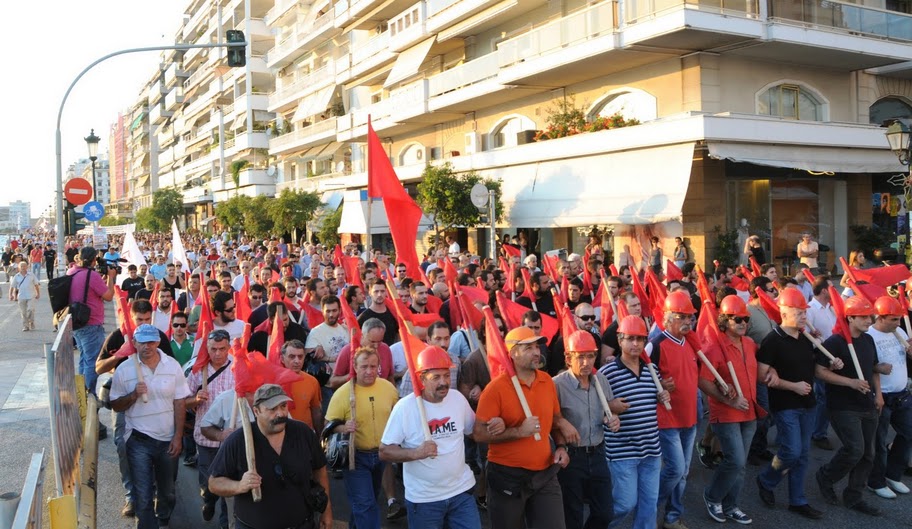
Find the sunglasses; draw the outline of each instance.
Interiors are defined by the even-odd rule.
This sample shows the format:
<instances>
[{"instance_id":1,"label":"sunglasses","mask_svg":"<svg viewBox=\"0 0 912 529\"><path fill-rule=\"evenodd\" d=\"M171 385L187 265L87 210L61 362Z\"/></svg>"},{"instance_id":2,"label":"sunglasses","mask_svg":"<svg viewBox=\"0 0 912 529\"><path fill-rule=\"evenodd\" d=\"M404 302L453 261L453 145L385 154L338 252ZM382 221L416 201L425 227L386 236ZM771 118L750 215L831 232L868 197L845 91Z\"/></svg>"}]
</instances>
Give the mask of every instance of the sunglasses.
<instances>
[{"instance_id":1,"label":"sunglasses","mask_svg":"<svg viewBox=\"0 0 912 529\"><path fill-rule=\"evenodd\" d=\"M749 316L729 316L730 320L737 324L746 323L747 323L751 320Z\"/></svg>"},{"instance_id":2,"label":"sunglasses","mask_svg":"<svg viewBox=\"0 0 912 529\"><path fill-rule=\"evenodd\" d=\"M583 316L578 316L581 320L586 321L594 321L595 319L595 315L581 315Z\"/></svg>"},{"instance_id":3,"label":"sunglasses","mask_svg":"<svg viewBox=\"0 0 912 529\"><path fill-rule=\"evenodd\" d=\"M231 307L230 308L226 308L221 312L234 312L236 307Z\"/></svg>"},{"instance_id":4,"label":"sunglasses","mask_svg":"<svg viewBox=\"0 0 912 529\"><path fill-rule=\"evenodd\" d=\"M222 329L213 331L207 335L207 339L210 340L220 341L224 340L229 339L230 336L228 332Z\"/></svg>"},{"instance_id":5,"label":"sunglasses","mask_svg":"<svg viewBox=\"0 0 912 529\"><path fill-rule=\"evenodd\" d=\"M175 328L183 328L187 327L187 323L172 323L172 327Z\"/></svg>"},{"instance_id":6,"label":"sunglasses","mask_svg":"<svg viewBox=\"0 0 912 529\"><path fill-rule=\"evenodd\" d=\"M254 300L262 300L263 298L263 296L251 296L251 299Z\"/></svg>"}]
</instances>

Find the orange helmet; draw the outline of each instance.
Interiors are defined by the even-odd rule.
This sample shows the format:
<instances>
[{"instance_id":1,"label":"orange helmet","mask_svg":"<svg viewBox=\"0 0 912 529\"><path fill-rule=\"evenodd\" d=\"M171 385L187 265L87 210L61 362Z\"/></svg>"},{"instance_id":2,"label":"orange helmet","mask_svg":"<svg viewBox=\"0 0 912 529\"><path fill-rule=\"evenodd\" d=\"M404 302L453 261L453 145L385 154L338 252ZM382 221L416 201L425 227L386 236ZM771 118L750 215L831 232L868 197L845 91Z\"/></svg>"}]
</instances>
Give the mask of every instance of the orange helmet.
<instances>
[{"instance_id":1,"label":"orange helmet","mask_svg":"<svg viewBox=\"0 0 912 529\"><path fill-rule=\"evenodd\" d=\"M668 294L665 300L664 309L666 312L670 312L688 314L695 314L696 312L690 297L685 291L680 290L669 294Z\"/></svg>"},{"instance_id":2,"label":"orange helmet","mask_svg":"<svg viewBox=\"0 0 912 529\"><path fill-rule=\"evenodd\" d=\"M859 295L855 295L845 300L844 304L846 316L871 316L875 314L875 307L865 298Z\"/></svg>"},{"instance_id":3,"label":"orange helmet","mask_svg":"<svg viewBox=\"0 0 912 529\"><path fill-rule=\"evenodd\" d=\"M416 363L416 372L421 372L433 369L451 369L453 365L447 352L438 346L430 346L419 352Z\"/></svg>"},{"instance_id":4,"label":"orange helmet","mask_svg":"<svg viewBox=\"0 0 912 529\"><path fill-rule=\"evenodd\" d=\"M749 312L746 304L738 295L728 295L722 301L719 310L720 314L745 317L749 316Z\"/></svg>"},{"instance_id":5,"label":"orange helmet","mask_svg":"<svg viewBox=\"0 0 912 529\"><path fill-rule=\"evenodd\" d=\"M641 336L645 337L649 334L645 323L643 319L637 316L630 315L622 319L618 327L618 333L630 336Z\"/></svg>"},{"instance_id":6,"label":"orange helmet","mask_svg":"<svg viewBox=\"0 0 912 529\"><path fill-rule=\"evenodd\" d=\"M598 350L594 339L592 335L589 331L581 330L576 330L568 337L566 347L566 352L594 352Z\"/></svg>"},{"instance_id":7,"label":"orange helmet","mask_svg":"<svg viewBox=\"0 0 912 529\"><path fill-rule=\"evenodd\" d=\"M784 288L780 290L777 300L779 306L800 309L808 309L807 301L803 293L796 288Z\"/></svg>"},{"instance_id":8,"label":"orange helmet","mask_svg":"<svg viewBox=\"0 0 912 529\"><path fill-rule=\"evenodd\" d=\"M874 305L877 316L903 316L907 314L898 300L889 296L882 296L876 300Z\"/></svg>"}]
</instances>

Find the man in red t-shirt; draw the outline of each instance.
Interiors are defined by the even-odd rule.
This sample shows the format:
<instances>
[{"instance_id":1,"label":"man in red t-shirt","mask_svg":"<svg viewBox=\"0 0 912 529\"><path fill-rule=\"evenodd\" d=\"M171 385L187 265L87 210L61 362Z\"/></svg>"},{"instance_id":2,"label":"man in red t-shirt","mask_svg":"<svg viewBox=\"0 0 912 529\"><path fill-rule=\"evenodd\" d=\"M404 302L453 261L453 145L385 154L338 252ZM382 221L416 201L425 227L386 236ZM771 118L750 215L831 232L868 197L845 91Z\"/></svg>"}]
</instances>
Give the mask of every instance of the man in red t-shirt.
<instances>
[{"instance_id":1,"label":"man in red t-shirt","mask_svg":"<svg viewBox=\"0 0 912 529\"><path fill-rule=\"evenodd\" d=\"M29 254L29 266L32 272L36 278L40 279L41 264L43 257L43 249L40 244L36 244Z\"/></svg>"}]
</instances>

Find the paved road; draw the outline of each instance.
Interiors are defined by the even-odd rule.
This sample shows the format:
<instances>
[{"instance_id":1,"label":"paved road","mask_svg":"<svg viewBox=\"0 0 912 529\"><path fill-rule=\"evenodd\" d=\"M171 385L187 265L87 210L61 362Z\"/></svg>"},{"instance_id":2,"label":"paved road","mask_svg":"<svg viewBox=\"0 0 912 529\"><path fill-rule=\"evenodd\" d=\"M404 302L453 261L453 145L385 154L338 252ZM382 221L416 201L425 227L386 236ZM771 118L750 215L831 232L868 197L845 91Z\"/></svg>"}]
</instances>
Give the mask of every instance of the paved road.
<instances>
[{"instance_id":1,"label":"paved road","mask_svg":"<svg viewBox=\"0 0 912 529\"><path fill-rule=\"evenodd\" d=\"M50 455L50 438L43 344L52 342L54 337L50 320L50 308L44 296L38 303L37 330L22 333L15 304L7 300L8 283L0 282L3 297L0 301L0 425L0 492L19 491L32 453L45 448ZM787 494L783 485L776 491L779 505L776 509L768 509L762 506L757 496L754 480L758 469L749 466L741 507L754 518L753 528L821 529L855 529L877 525L884 528L912 527L912 496L886 502L867 492L868 499L884 510L882 518L871 518L838 507L827 507L824 520L817 522L808 521L787 512L782 504ZM98 528L107 529L133 528L133 520L120 517L123 497L118 475L116 455L111 437L99 444ZM199 515L200 501L197 491L195 470L181 466L178 481L178 501L171 525L173 529L217 528L216 522L204 523ZM691 469L687 495L685 520L691 529L710 528L717 526L704 513L700 493L710 474L695 461ZM823 504L811 474L832 454L815 448L811 454L811 472L807 490L812 505L822 508ZM347 520L348 512L341 480L333 480L331 486L336 520ZM54 472L49 464L44 497L53 495ZM110 427L110 412L103 411L101 420ZM407 527L403 520L385 525L385 527ZM113 323L113 311L109 303L108 321ZM838 444L834 434L830 438Z\"/></svg>"}]
</instances>

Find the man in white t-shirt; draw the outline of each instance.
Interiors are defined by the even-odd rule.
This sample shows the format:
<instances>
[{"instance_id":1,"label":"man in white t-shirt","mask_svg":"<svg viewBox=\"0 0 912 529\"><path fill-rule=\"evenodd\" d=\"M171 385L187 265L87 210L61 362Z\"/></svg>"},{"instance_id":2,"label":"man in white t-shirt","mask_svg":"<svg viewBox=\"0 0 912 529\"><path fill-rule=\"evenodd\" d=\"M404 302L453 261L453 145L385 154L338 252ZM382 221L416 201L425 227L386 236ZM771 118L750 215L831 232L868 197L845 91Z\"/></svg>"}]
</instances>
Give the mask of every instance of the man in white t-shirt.
<instances>
[{"instance_id":1,"label":"man in white t-shirt","mask_svg":"<svg viewBox=\"0 0 912 529\"><path fill-rule=\"evenodd\" d=\"M339 320L341 313L341 303L338 297L331 295L324 295L321 300L321 306L324 322L313 328L307 338L305 345L305 355L309 362L315 362L322 363L322 367L330 377L335 369L336 360L342 349L350 342L350 331L344 326L340 324ZM321 389L324 408L328 405L333 393L331 388L325 385Z\"/></svg>"},{"instance_id":2,"label":"man in white t-shirt","mask_svg":"<svg viewBox=\"0 0 912 529\"><path fill-rule=\"evenodd\" d=\"M449 527L481 528L480 517L473 493L475 482L474 475L465 461L464 436L474 428L475 416L467 400L459 391L452 389L450 370L452 363L447 352L438 346L429 346L419 354L416 363L416 370L423 386L421 393L428 423L423 424L415 393L410 394L396 403L392 411L381 439L380 460L403 463L403 477L410 529L422 527ZM429 428L431 440L426 440L425 428Z\"/></svg>"},{"instance_id":3,"label":"man in white t-shirt","mask_svg":"<svg viewBox=\"0 0 912 529\"><path fill-rule=\"evenodd\" d=\"M886 499L896 498L896 493L907 494L911 491L901 480L908 463L906 459L907 450L912 440L912 396L907 388L908 378L908 357L910 351L907 345L909 338L900 326L900 322L906 311L899 301L888 296L884 296L875 301L876 321L867 332L873 337L877 352L878 364L874 371L880 374L880 383L884 404L882 409L876 434L874 463L866 484L879 496ZM888 449L889 430L891 425L897 434Z\"/></svg>"},{"instance_id":4,"label":"man in white t-shirt","mask_svg":"<svg viewBox=\"0 0 912 529\"><path fill-rule=\"evenodd\" d=\"M459 244L453 237L448 235L446 238L446 242L448 246L448 253L450 257L459 255L461 249Z\"/></svg>"},{"instance_id":5,"label":"man in white t-shirt","mask_svg":"<svg viewBox=\"0 0 912 529\"><path fill-rule=\"evenodd\" d=\"M19 272L10 278L10 299L17 302L20 312L24 332L35 328L34 317L34 313L36 300L40 298L40 286L39 281L36 275L29 271L27 262L23 261L19 263Z\"/></svg>"},{"instance_id":6,"label":"man in white t-shirt","mask_svg":"<svg viewBox=\"0 0 912 529\"><path fill-rule=\"evenodd\" d=\"M818 266L819 247L817 242L812 240L812 235L809 233L803 233L800 241L797 246L797 254L801 263L806 264L811 271L815 272Z\"/></svg>"}]
</instances>

